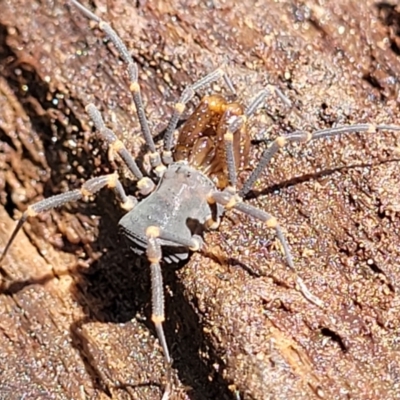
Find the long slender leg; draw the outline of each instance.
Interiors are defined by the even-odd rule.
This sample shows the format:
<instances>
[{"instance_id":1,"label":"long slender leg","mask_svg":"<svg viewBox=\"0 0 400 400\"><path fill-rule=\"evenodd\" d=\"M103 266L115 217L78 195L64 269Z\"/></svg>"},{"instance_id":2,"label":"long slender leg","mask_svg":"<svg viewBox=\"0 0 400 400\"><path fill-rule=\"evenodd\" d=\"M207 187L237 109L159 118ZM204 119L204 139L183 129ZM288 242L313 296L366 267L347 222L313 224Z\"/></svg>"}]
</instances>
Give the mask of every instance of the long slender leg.
<instances>
[{"instance_id":1,"label":"long slender leg","mask_svg":"<svg viewBox=\"0 0 400 400\"><path fill-rule=\"evenodd\" d=\"M100 137L108 143L109 147L115 151L122 159L137 179L139 180L137 184L139 190L142 195L147 195L154 190L155 184L150 178L144 177L131 154L128 151L122 141L117 138L114 132L106 127L100 112L93 104L86 105L86 110L98 131Z\"/></svg>"},{"instance_id":2,"label":"long slender leg","mask_svg":"<svg viewBox=\"0 0 400 400\"><path fill-rule=\"evenodd\" d=\"M152 296L152 320L156 329L158 339L162 347L165 361L167 384L165 392L163 397L168 398L172 388L172 374L171 370L172 360L170 355L163 328L163 323L165 320L165 309L163 280L161 271L160 262L162 255L158 235L159 237L159 229L155 227L149 227L146 233L148 243L146 252L147 258L150 263Z\"/></svg>"},{"instance_id":3,"label":"long slender leg","mask_svg":"<svg viewBox=\"0 0 400 400\"><path fill-rule=\"evenodd\" d=\"M234 88L232 83L229 78L225 73L223 69L219 68L196 82L185 88L180 98L174 107L173 113L167 126L164 138L164 143L163 160L166 165L172 162L172 157L171 150L173 146L173 133L175 130L179 120L185 109L188 102L195 96L195 92L204 87L207 86L221 78L224 78L224 80L229 89L234 93Z\"/></svg>"},{"instance_id":4,"label":"long slender leg","mask_svg":"<svg viewBox=\"0 0 400 400\"><path fill-rule=\"evenodd\" d=\"M147 243L147 250L146 252L147 258L150 263L152 294L152 320L156 328L157 336L163 350L166 368L167 386L162 399L167 399L172 389L172 374L171 370L172 360L170 355L163 328L163 323L165 320L165 315L164 292L162 274L160 263L162 256L160 239L168 240L196 251L200 249L202 241L198 236L194 236L192 240L187 240L180 237L177 234L164 232L158 227L154 226L149 226L146 231Z\"/></svg>"},{"instance_id":5,"label":"long slender leg","mask_svg":"<svg viewBox=\"0 0 400 400\"><path fill-rule=\"evenodd\" d=\"M35 217L41 212L47 211L65 204L79 200L83 197L93 195L103 188L107 187L113 190L121 202L121 207L128 211L132 209L136 204L137 200L131 196L127 196L116 173L93 178L84 183L81 188L50 197L40 201L28 207L18 222L3 252L0 257L0 262L4 259L17 234L20 230L28 217Z\"/></svg>"},{"instance_id":6,"label":"long slender leg","mask_svg":"<svg viewBox=\"0 0 400 400\"><path fill-rule=\"evenodd\" d=\"M228 127L226 134L224 136L226 158L228 173L228 180L229 184L232 188L236 188L237 179L236 166L233 142L235 133L246 123L248 118L257 111L258 108L265 102L266 98L272 96L272 94L276 94L288 107L292 108L292 104L288 98L276 87L272 85L269 85L255 96L245 110L243 115L234 118Z\"/></svg>"},{"instance_id":7,"label":"long slender leg","mask_svg":"<svg viewBox=\"0 0 400 400\"><path fill-rule=\"evenodd\" d=\"M226 151L230 185L222 192L217 191L211 194L209 198L210 203L217 203L223 205L227 210L234 208L246 214L265 222L267 227L275 229L276 234L283 247L288 265L296 275L296 280L301 292L306 299L320 307L324 306L322 301L312 294L308 289L302 279L298 276L293 262L293 258L284 234L276 219L271 215L250 205L242 203L242 199L241 195L236 193L235 185L236 181L235 156L232 145L233 137L233 132L236 132L245 122L247 117L253 113L257 109L268 94L266 91L260 93L252 102L243 116L236 118L229 127L227 132L224 137Z\"/></svg>"},{"instance_id":8,"label":"long slender leg","mask_svg":"<svg viewBox=\"0 0 400 400\"><path fill-rule=\"evenodd\" d=\"M302 131L296 131L286 136L281 136L275 139L264 151L256 168L252 172L243 186L239 193L243 197L249 192L260 175L276 153L279 150L289 143L294 142L305 143L310 141L338 135L346 133L366 132L370 133L374 133L377 131L400 131L400 126L390 125L357 124L359 125L350 125L337 127L315 131L314 133L309 133Z\"/></svg>"},{"instance_id":9,"label":"long slender leg","mask_svg":"<svg viewBox=\"0 0 400 400\"><path fill-rule=\"evenodd\" d=\"M94 21L98 24L99 29L103 31L114 45L123 61L127 64L127 68L130 81L130 88L141 128L144 137L147 145L151 152L150 157L152 165L155 168L161 165L161 159L159 154L156 150L155 144L148 125L148 121L146 116L138 80L138 70L137 65L134 61L125 45L121 39L111 26L93 13L77 1L75 0L70 0L72 4L78 8L86 17Z\"/></svg>"},{"instance_id":10,"label":"long slender leg","mask_svg":"<svg viewBox=\"0 0 400 400\"><path fill-rule=\"evenodd\" d=\"M302 294L307 300L320 307L324 306L323 302L317 297L311 293L301 278L297 274L287 240L276 218L267 213L252 206L241 202L241 197L237 194L229 193L231 192L214 192L210 195L209 202L216 202L222 205L227 209L231 209L233 208L243 213L265 222L266 227L274 229L283 248L288 266L296 275L296 282L299 287Z\"/></svg>"}]
</instances>

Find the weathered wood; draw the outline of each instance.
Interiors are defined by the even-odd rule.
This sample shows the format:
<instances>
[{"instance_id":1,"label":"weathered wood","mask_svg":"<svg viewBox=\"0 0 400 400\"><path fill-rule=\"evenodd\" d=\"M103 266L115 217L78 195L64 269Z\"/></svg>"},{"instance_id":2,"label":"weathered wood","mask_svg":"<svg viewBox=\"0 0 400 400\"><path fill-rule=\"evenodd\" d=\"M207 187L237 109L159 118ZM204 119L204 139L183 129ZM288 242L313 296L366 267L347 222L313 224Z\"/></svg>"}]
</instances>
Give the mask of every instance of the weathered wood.
<instances>
[{"instance_id":1,"label":"weathered wood","mask_svg":"<svg viewBox=\"0 0 400 400\"><path fill-rule=\"evenodd\" d=\"M164 327L175 363L176 398L207 399L235 399L236 389L243 399L396 399L400 397L398 339L400 303L397 288L400 277L400 218L399 135L388 133L353 135L283 151L259 181L249 202L275 215L286 229L299 273L313 292L329 306L323 311L310 304L296 291L274 237L260 223L230 212L218 231L206 234L207 247L178 271L165 269L168 320ZM96 13L112 23L139 64L141 84L153 133L163 132L172 105L185 85L224 63L242 99L246 101L268 82L277 84L297 106L304 120L288 110L274 98L253 122L251 132L254 139L263 131L271 137L296 129L362 122L400 123L398 107L399 89L399 13L394 6L346 0L329 2L249 1L236 2L154 1L95 1ZM160 399L164 377L162 356L150 318L150 290L147 266L135 258L119 240L116 223L122 214L110 193L103 193L93 202L72 205L28 221L2 266L12 280L3 282L0 302L0 398L101 399ZM107 121L136 155L142 144L135 114L131 110L125 70L111 45L104 45L103 35L66 1L2 0L0 18L0 248L4 246L21 211L41 198L76 187L90 177L114 170L103 145L94 139L83 107L90 101L100 107ZM252 147L252 166L263 149L263 143Z\"/></svg>"}]
</instances>

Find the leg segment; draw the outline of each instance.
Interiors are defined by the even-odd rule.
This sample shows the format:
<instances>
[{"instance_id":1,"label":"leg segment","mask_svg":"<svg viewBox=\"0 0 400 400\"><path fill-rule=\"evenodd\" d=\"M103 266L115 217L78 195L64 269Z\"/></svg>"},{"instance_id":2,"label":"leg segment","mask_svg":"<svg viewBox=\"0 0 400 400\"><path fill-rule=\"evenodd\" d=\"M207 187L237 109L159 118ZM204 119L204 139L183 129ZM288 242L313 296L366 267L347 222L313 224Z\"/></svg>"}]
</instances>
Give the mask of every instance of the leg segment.
<instances>
[{"instance_id":1,"label":"leg segment","mask_svg":"<svg viewBox=\"0 0 400 400\"><path fill-rule=\"evenodd\" d=\"M274 229L283 248L288 266L296 275L296 282L299 287L301 292L306 299L312 303L322 308L324 305L322 301L310 292L302 279L297 274L287 240L277 220L269 214L250 205L241 202L241 197L237 194L233 194L227 191L223 192L216 192L212 193L209 202L216 202L222 205L227 209L231 209L233 208L243 213L258 219L264 222L268 228Z\"/></svg>"},{"instance_id":2,"label":"leg segment","mask_svg":"<svg viewBox=\"0 0 400 400\"><path fill-rule=\"evenodd\" d=\"M310 141L338 135L345 133L349 133L364 132L373 133L377 131L400 131L400 126L390 125L383 125L360 124L354 125L343 126L315 131L313 134L302 131L296 131L286 136L281 136L277 138L265 149L257 166L252 172L240 191L240 196L244 197L251 189L257 179L279 149L292 142L305 143Z\"/></svg>"},{"instance_id":3,"label":"leg segment","mask_svg":"<svg viewBox=\"0 0 400 400\"><path fill-rule=\"evenodd\" d=\"M269 214L250 205L242 203L242 199L241 195L237 194L235 186L236 182L235 156L232 145L233 133L237 131L245 123L248 116L255 112L260 105L269 94L267 89L258 95L252 102L246 110L245 115L237 117L230 125L227 132L224 136L225 146L226 151L230 186L227 187L224 192L214 192L210 195L209 202L221 204L227 210L234 208L243 213L258 219L266 223L267 227L275 229L276 234L283 248L288 266L296 275L296 280L301 292L306 299L319 307L323 307L322 301L312 294L308 289L302 279L298 276L293 262L293 258L284 234L276 219ZM300 135L295 137L298 141L303 141L308 138ZM275 146L282 144L278 140Z\"/></svg>"},{"instance_id":4,"label":"leg segment","mask_svg":"<svg viewBox=\"0 0 400 400\"><path fill-rule=\"evenodd\" d=\"M112 188L121 202L121 206L128 211L132 209L136 204L137 200L131 196L127 196L120 182L116 173L99 177L93 178L84 183L80 189L70 191L44 199L28 207L18 222L0 258L0 262L3 260L17 234L20 230L28 217L35 217L41 212L47 211L70 202L78 201L85 196L89 196L94 194L105 187Z\"/></svg>"},{"instance_id":5,"label":"leg segment","mask_svg":"<svg viewBox=\"0 0 400 400\"><path fill-rule=\"evenodd\" d=\"M232 132L228 130L228 131L224 136L225 149L226 155L226 159L228 174L228 180L229 186L233 187L234 189L236 186L237 180L237 176L234 151L233 142L234 137Z\"/></svg>"},{"instance_id":6,"label":"leg segment","mask_svg":"<svg viewBox=\"0 0 400 400\"><path fill-rule=\"evenodd\" d=\"M177 235L172 233L164 232L159 228L155 226L151 226L146 229L147 244L147 248L146 252L147 258L150 263L152 294L152 320L156 329L158 339L163 350L166 368L167 384L163 398L168 399L170 393L172 389L172 378L171 367L172 363L162 324L165 320L164 291L162 273L160 263L162 255L160 239L164 239L189 248L194 251L200 250L202 239L195 235L191 240L186 240L181 238Z\"/></svg>"},{"instance_id":7,"label":"leg segment","mask_svg":"<svg viewBox=\"0 0 400 400\"><path fill-rule=\"evenodd\" d=\"M90 104L85 108L99 133L99 136L108 143L109 147L115 151L118 154L138 180L138 184L137 185L139 190L142 195L147 195L154 190L155 184L150 178L144 177L131 154L128 151L122 141L117 138L114 132L106 127L100 112L93 104Z\"/></svg>"},{"instance_id":8,"label":"leg segment","mask_svg":"<svg viewBox=\"0 0 400 400\"><path fill-rule=\"evenodd\" d=\"M262 90L251 102L245 110L243 115L237 117L228 126L227 132L224 136L225 149L228 175L229 186L235 188L237 180L236 165L234 145L233 144L234 134L240 130L246 123L248 118L257 111L258 108L265 102L266 98L274 94L278 95L278 96L286 106L292 108L292 104L288 98L275 86L269 85L266 89Z\"/></svg>"},{"instance_id":9,"label":"leg segment","mask_svg":"<svg viewBox=\"0 0 400 400\"><path fill-rule=\"evenodd\" d=\"M165 362L167 382L166 389L164 396L168 397L172 387L172 375L171 370L172 360L170 356L162 324L165 320L164 290L162 274L160 264L161 256L162 258L161 248L158 237L158 228L153 229L148 229L146 233L148 242L146 254L150 263L152 296L152 320L155 326L158 339L163 350Z\"/></svg>"},{"instance_id":10,"label":"leg segment","mask_svg":"<svg viewBox=\"0 0 400 400\"><path fill-rule=\"evenodd\" d=\"M114 45L120 56L127 65L128 73L130 81L130 88L141 128L144 137L147 145L151 152L150 157L153 167L160 166L161 162L160 156L156 150L153 138L148 125L148 121L146 116L141 94L140 87L138 83L138 69L129 52L125 45L118 35L109 24L103 21L97 16L81 4L76 0L70 0L72 4L76 7L88 18L94 21L98 24L99 29L103 31Z\"/></svg>"},{"instance_id":11,"label":"leg segment","mask_svg":"<svg viewBox=\"0 0 400 400\"><path fill-rule=\"evenodd\" d=\"M254 113L261 105L266 99L274 94L278 96L285 105L291 109L293 106L291 101L282 93L280 89L273 85L268 85L264 90L260 91L256 97L252 101L248 107L246 108L245 113L246 117L248 117Z\"/></svg>"}]
</instances>

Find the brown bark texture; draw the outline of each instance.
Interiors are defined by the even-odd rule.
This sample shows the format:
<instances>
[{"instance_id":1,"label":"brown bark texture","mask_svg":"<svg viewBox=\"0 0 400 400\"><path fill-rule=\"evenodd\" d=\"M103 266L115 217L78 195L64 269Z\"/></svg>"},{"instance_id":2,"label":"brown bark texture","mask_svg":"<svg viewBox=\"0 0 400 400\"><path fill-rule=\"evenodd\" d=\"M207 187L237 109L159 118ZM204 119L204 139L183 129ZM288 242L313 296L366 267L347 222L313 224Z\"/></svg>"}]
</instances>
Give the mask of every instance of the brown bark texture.
<instances>
[{"instance_id":1,"label":"brown bark texture","mask_svg":"<svg viewBox=\"0 0 400 400\"><path fill-rule=\"evenodd\" d=\"M400 133L378 132L343 136L285 148L276 156L245 201L275 216L285 230L299 275L326 306L322 309L310 303L298 292L274 234L262 223L233 211L227 212L219 229L205 234L205 247L178 268L164 267L167 318L164 327L173 359L174 399L400 399L400 297L398 292L400 279ZM188 0L96 0L83 3L113 26L128 47L140 70L139 76L150 127L159 144L173 106L185 86L223 64L236 87L240 99L246 105L266 84L276 84L295 106L291 111L275 96L248 122L252 141L250 167L239 174L242 183L270 140L298 129L312 130L353 123L386 123L399 125L400 11L395 1L321 0L200 1ZM118 235L117 223L123 214L113 194L104 190L91 201L80 201L28 220L1 266L3 276L0 297L0 399L161 399L165 382L163 357L151 319L151 295L148 265L135 257ZM0 250L4 247L18 218L28 205L55 194L80 187L87 179L119 169L128 192L134 188L133 179L96 136L83 109L90 101L100 108L106 121L133 154L142 160L145 152L136 115L132 107L126 71L115 50L98 28L65 0L0 0ZM184 114L185 119L203 94L214 92L228 93L220 81L209 90L202 90Z\"/></svg>"}]
</instances>

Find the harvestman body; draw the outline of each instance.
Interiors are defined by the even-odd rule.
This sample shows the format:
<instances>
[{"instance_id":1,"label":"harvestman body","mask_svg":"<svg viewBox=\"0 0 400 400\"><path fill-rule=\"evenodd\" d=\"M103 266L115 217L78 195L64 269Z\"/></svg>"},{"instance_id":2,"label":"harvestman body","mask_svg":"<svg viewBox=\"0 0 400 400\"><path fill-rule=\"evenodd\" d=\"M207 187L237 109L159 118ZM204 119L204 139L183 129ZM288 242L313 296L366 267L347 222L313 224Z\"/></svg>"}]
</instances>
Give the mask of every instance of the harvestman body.
<instances>
[{"instance_id":1,"label":"harvestman body","mask_svg":"<svg viewBox=\"0 0 400 400\"><path fill-rule=\"evenodd\" d=\"M170 164L168 168L164 173L157 188L148 197L143 200L130 212L125 215L119 222L122 233L129 241L134 252L141 254L147 249L147 237L142 234L152 227L159 227L164 233L159 238L159 242L163 250L163 260L169 263L177 263L189 257L189 249L195 250L200 248L202 243L201 234L207 221L212 219L212 214L210 206L207 200L208 194L216 189L212 181L203 174L190 166L185 161ZM179 231L179 235L172 234Z\"/></svg>"},{"instance_id":2,"label":"harvestman body","mask_svg":"<svg viewBox=\"0 0 400 400\"><path fill-rule=\"evenodd\" d=\"M130 88L150 157L157 185L148 177L143 176L134 159L114 133L106 127L100 113L94 105L89 104L86 109L100 136L122 159L136 178L138 191L143 198L140 202L135 198L126 194L116 173L91 179L82 185L81 189L71 191L45 199L28 207L13 232L0 259L2 261L21 227L28 217L96 193L106 187L114 191L127 213L119 222L120 229L133 251L138 254L145 254L150 264L152 291L152 318L164 353L167 377L167 384L163 399L167 399L172 389L171 360L162 325L165 319L162 275L160 262L175 263L188 258L191 251L199 251L203 245L202 234L205 229L217 229L221 215L227 210L234 209L265 222L266 227L274 229L283 248L288 266L295 272L293 260L287 241L277 221L273 216L242 201L276 152L287 144L293 142L305 142L345 133L385 130L400 131L400 126L362 124L330 128L310 133L299 131L275 139L271 145L265 149L258 164L240 190L236 189L236 170L245 163L248 155L250 139L245 130L246 121L271 94L277 94L285 104L291 106L290 102L277 88L270 86L258 94L245 110L238 103L229 103L220 96L205 97L180 132L176 147L173 143L173 134L187 103L194 97L197 90L223 77L229 89L234 92L232 84L222 70L218 69L185 89L175 107L164 136L164 145L162 155L157 151L149 129L140 91L137 67L122 41L110 26L75 0L70 0L85 16L96 22L114 45L127 66L130 82ZM325 305L308 290L301 278L296 275L296 283L306 299L321 307Z\"/></svg>"}]
</instances>

